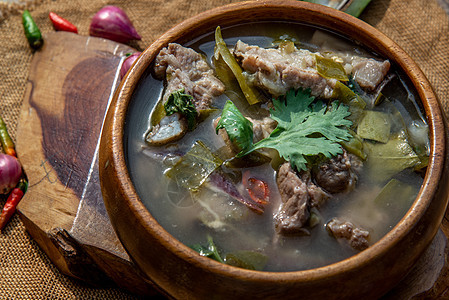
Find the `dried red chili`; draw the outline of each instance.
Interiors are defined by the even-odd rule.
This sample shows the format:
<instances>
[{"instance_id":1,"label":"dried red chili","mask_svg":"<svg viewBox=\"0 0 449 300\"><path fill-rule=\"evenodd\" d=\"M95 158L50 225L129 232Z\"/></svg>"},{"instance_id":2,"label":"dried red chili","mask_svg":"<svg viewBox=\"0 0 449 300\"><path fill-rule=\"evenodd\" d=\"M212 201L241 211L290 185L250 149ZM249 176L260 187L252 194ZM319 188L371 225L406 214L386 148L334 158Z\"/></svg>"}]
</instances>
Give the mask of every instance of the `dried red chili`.
<instances>
[{"instance_id":1,"label":"dried red chili","mask_svg":"<svg viewBox=\"0 0 449 300\"><path fill-rule=\"evenodd\" d=\"M269 191L268 184L265 182L261 180L251 177L249 177L249 171L246 171L243 175L242 182L251 198L251 199L260 204L264 205L268 203L269 199Z\"/></svg>"},{"instance_id":2,"label":"dried red chili","mask_svg":"<svg viewBox=\"0 0 449 300\"><path fill-rule=\"evenodd\" d=\"M78 33L77 27L67 20L61 17L55 13L54 12L50 12L49 15L49 17L53 24L54 29L57 31L66 31L76 33Z\"/></svg>"}]
</instances>

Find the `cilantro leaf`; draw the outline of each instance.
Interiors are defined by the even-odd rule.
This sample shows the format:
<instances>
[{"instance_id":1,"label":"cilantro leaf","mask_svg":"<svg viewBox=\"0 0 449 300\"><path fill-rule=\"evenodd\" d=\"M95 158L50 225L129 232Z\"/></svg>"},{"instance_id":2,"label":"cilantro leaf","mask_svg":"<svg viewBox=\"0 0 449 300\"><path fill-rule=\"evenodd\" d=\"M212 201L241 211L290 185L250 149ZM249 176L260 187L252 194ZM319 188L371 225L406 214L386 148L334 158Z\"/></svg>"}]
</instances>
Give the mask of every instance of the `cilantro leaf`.
<instances>
[{"instance_id":1,"label":"cilantro leaf","mask_svg":"<svg viewBox=\"0 0 449 300\"><path fill-rule=\"evenodd\" d=\"M248 148L252 144L253 138L253 130L252 123L242 115L235 105L230 101L228 100L225 105L223 109L221 117L217 125L216 129L216 133L218 133L218 130L224 128L226 131L232 143L236 145L240 150Z\"/></svg>"},{"instance_id":2,"label":"cilantro leaf","mask_svg":"<svg viewBox=\"0 0 449 300\"><path fill-rule=\"evenodd\" d=\"M197 115L198 115L195 106L193 102L193 97L190 95L185 93L184 89L181 89L170 94L164 106L165 111L167 116L171 115L178 112L186 118L188 122L188 129L191 130L194 128Z\"/></svg>"},{"instance_id":3,"label":"cilantro leaf","mask_svg":"<svg viewBox=\"0 0 449 300\"><path fill-rule=\"evenodd\" d=\"M242 157L258 149L265 148L271 148L277 150L280 156L291 163L291 165L299 170L305 170L307 161L305 156L317 155L322 154L329 158L342 152L339 142L352 138L347 128L353 123L345 118L351 114L347 106L334 102L329 108L319 103L314 103L315 98L310 95L310 91L300 89L296 91L291 90L282 98L273 100L274 109L271 110L271 117L279 123L270 136L254 144L251 141L246 143L248 146L238 153L236 157ZM239 127L231 127L227 131L236 131L232 134L238 135ZM232 122L227 122L223 121L223 124L229 124Z\"/></svg>"}]
</instances>

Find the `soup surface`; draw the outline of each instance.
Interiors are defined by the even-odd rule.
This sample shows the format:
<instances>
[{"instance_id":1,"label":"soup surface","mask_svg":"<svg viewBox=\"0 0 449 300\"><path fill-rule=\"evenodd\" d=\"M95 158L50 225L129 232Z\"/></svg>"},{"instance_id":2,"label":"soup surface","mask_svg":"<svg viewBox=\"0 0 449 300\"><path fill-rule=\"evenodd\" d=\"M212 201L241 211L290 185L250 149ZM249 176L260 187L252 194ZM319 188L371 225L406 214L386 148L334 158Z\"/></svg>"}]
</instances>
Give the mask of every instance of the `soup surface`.
<instances>
[{"instance_id":1,"label":"soup surface","mask_svg":"<svg viewBox=\"0 0 449 300\"><path fill-rule=\"evenodd\" d=\"M259 102L250 106L241 87L224 61L213 33L202 36L182 46L190 48L201 54L224 85L224 93L212 97L211 105L197 114L193 125L180 137L165 143L149 142L149 133L162 122L161 103L167 101L167 79L156 78L154 65L145 73L135 91L128 113L125 132L126 157L131 178L142 201L159 223L172 235L200 253L228 264L246 268L270 271L293 271L319 267L348 258L376 242L395 226L408 209L419 191L428 153L428 129L414 90L394 65L341 36L308 25L279 22L262 22L223 28L222 35L236 62L242 66L246 84L250 86ZM279 103L286 105L295 97L300 101L311 99L311 105L304 108L307 113L304 124L315 118L321 120L340 112L340 119L333 119L335 130L344 130L341 137L331 144L338 153L305 154L296 160L281 153L291 153L286 148L291 138L280 138L271 133L281 120ZM248 52L274 49L290 63L291 55L305 55L312 58L315 69L322 67L330 72L319 70L321 81L323 76L334 90L314 90L314 86L286 87L284 78L280 87L265 82L266 70L258 74L244 63ZM223 125L217 129L218 120L225 122L236 110L252 122L255 136L257 120L264 120L268 131L259 140L271 135L271 142L236 159L236 155L258 144L250 140L249 148L229 139L233 125ZM374 87L367 87L357 81L356 62L370 58L384 66L391 66ZM327 137L321 128L321 133L306 133L294 147L301 149ZM288 128L294 137L301 129L294 118L301 113L290 107L291 119ZM343 181L335 180L344 172L334 168L336 160L347 172ZM293 182L293 186L285 186L286 182ZM316 118L317 110L323 114ZM243 51L239 58L238 47Z\"/></svg>"}]
</instances>

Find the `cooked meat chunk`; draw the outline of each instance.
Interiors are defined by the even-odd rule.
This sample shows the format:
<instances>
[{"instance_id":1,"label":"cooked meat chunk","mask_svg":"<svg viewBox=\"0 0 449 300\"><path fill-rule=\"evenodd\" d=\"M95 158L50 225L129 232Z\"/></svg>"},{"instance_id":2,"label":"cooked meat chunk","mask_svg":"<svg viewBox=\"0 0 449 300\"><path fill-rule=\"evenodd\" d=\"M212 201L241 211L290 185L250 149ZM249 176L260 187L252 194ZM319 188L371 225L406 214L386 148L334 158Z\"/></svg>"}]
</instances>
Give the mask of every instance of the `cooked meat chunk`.
<instances>
[{"instance_id":1,"label":"cooked meat chunk","mask_svg":"<svg viewBox=\"0 0 449 300\"><path fill-rule=\"evenodd\" d=\"M160 122L160 123L153 127L150 133L147 135L146 140L149 144L157 146L166 144L177 140L184 136L187 131L187 123L186 119L182 117L178 112L169 116L164 117Z\"/></svg>"},{"instance_id":2,"label":"cooked meat chunk","mask_svg":"<svg viewBox=\"0 0 449 300\"><path fill-rule=\"evenodd\" d=\"M167 79L167 84L164 96L164 102L172 92L182 89L188 94L193 96L196 110L209 109L213 98L221 95L224 91L224 86L222 82L214 76L214 73L202 56L193 50L172 42L167 47L162 49L156 58L154 68L156 76Z\"/></svg>"},{"instance_id":3,"label":"cooked meat chunk","mask_svg":"<svg viewBox=\"0 0 449 300\"><path fill-rule=\"evenodd\" d=\"M355 56L351 54L344 54L340 53L335 55L341 59L347 74L352 74L354 80L362 87L369 90L373 90L380 84L387 74L389 70L391 65L388 60L380 61L371 58Z\"/></svg>"},{"instance_id":4,"label":"cooked meat chunk","mask_svg":"<svg viewBox=\"0 0 449 300\"><path fill-rule=\"evenodd\" d=\"M313 53L307 50L300 49L289 53L283 52L278 49L266 49L256 46L251 46L238 40L234 50L234 54L241 63L244 70L250 74L249 79L255 85L265 89L274 96L284 95L290 88L310 88L312 95L327 98L331 97L336 81L335 79L326 79L319 75L315 67L315 58Z\"/></svg>"},{"instance_id":5,"label":"cooked meat chunk","mask_svg":"<svg viewBox=\"0 0 449 300\"><path fill-rule=\"evenodd\" d=\"M369 232L363 229L356 227L353 223L346 221L342 221L336 218L334 218L326 224L326 228L331 235L338 239L344 239L348 240L350 246L357 250L363 250L369 247Z\"/></svg>"},{"instance_id":6,"label":"cooked meat chunk","mask_svg":"<svg viewBox=\"0 0 449 300\"><path fill-rule=\"evenodd\" d=\"M339 193L349 191L353 189L358 178L357 173L361 165L361 161L355 155L349 154L345 149L342 153L326 161L319 165L315 174L314 175L316 183L330 193Z\"/></svg>"},{"instance_id":7,"label":"cooked meat chunk","mask_svg":"<svg viewBox=\"0 0 449 300\"><path fill-rule=\"evenodd\" d=\"M329 198L328 194L312 182L310 176L310 172L303 172L298 176L295 171L291 168L290 163L286 161L280 168L277 175L277 183L282 202L278 212L274 216L275 229L280 234L294 235L295 234L307 234L310 232L305 228L310 215L310 208L314 206L318 206Z\"/></svg>"},{"instance_id":8,"label":"cooked meat chunk","mask_svg":"<svg viewBox=\"0 0 449 300\"><path fill-rule=\"evenodd\" d=\"M260 120L251 118L250 117L246 117L253 125L253 143L255 143L263 139L267 138L276 127L278 123L274 120L268 117L266 117Z\"/></svg>"},{"instance_id":9,"label":"cooked meat chunk","mask_svg":"<svg viewBox=\"0 0 449 300\"><path fill-rule=\"evenodd\" d=\"M184 93L191 95L196 109L198 111L210 108L213 98L221 95L224 91L224 84L214 76L213 70L209 66L202 56L190 48L186 48L178 44L172 43L167 47L162 49L155 60L155 65L154 69L156 76L162 79L166 78L167 82L162 101L165 103L170 95L176 91L184 89ZM158 125L152 127L146 139L147 142L153 145L163 145L177 140L183 137L186 133L188 129L187 122L184 116L176 113L175 115L164 117Z\"/></svg>"},{"instance_id":10,"label":"cooked meat chunk","mask_svg":"<svg viewBox=\"0 0 449 300\"><path fill-rule=\"evenodd\" d=\"M253 84L266 90L274 96L284 95L290 88L310 88L312 95L324 98L331 98L336 83L336 79L328 79L323 77L317 72L315 55L320 55L304 49L297 49L287 52L280 49L266 49L256 46L251 46L238 40L234 50L234 54L241 63L244 70L249 74L248 78ZM369 58L345 55L339 56L337 55L343 64L345 69L348 74L352 74L356 82L363 87L372 90L381 82L389 70L390 66L389 61L379 61Z\"/></svg>"}]
</instances>

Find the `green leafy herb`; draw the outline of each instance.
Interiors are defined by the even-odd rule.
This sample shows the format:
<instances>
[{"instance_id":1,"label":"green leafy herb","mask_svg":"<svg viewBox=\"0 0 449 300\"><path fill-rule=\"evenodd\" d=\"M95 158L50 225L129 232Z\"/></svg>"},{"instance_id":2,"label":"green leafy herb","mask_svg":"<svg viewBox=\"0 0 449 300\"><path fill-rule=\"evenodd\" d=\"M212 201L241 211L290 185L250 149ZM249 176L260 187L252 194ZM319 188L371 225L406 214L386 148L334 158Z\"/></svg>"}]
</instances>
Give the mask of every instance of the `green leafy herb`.
<instances>
[{"instance_id":1,"label":"green leafy herb","mask_svg":"<svg viewBox=\"0 0 449 300\"><path fill-rule=\"evenodd\" d=\"M175 91L169 96L164 106L165 111L168 116L178 112L186 118L188 122L188 126L189 130L193 129L195 125L196 118L198 114L196 110L195 106L193 102L193 98L191 95L184 93L184 89L180 89L182 90Z\"/></svg>"},{"instance_id":2,"label":"green leafy herb","mask_svg":"<svg viewBox=\"0 0 449 300\"><path fill-rule=\"evenodd\" d=\"M335 79L341 81L347 81L349 80L344 69L342 64L335 61L329 58L325 58L319 55L315 55L316 61L316 67L317 71L322 77L326 78Z\"/></svg>"},{"instance_id":3,"label":"green leafy herb","mask_svg":"<svg viewBox=\"0 0 449 300\"><path fill-rule=\"evenodd\" d=\"M371 175L372 180L380 182L388 179L405 169L419 165L422 162L408 142L404 133L394 138L392 138L386 143L377 143L365 142L365 149L367 150L368 158L367 162Z\"/></svg>"},{"instance_id":4,"label":"green leafy herb","mask_svg":"<svg viewBox=\"0 0 449 300\"><path fill-rule=\"evenodd\" d=\"M375 141L383 143L387 143L390 137L391 126L391 122L390 115L384 112L376 111L366 110L363 117L358 125L357 129L357 133L361 138Z\"/></svg>"},{"instance_id":5,"label":"green leafy herb","mask_svg":"<svg viewBox=\"0 0 449 300\"><path fill-rule=\"evenodd\" d=\"M217 261L224 263L224 261L219 253L218 249L215 244L211 236L208 236L208 243L207 247L201 246L203 245L198 244L191 246L192 249L196 251L202 256L208 257Z\"/></svg>"},{"instance_id":6,"label":"green leafy herb","mask_svg":"<svg viewBox=\"0 0 449 300\"><path fill-rule=\"evenodd\" d=\"M238 251L226 254L223 259L221 254L214 242L212 237L208 235L207 240L207 246L197 244L190 247L197 252L202 256L208 257L217 261L225 264L247 269L252 270L262 270L266 264L268 259L266 256L261 253L253 251Z\"/></svg>"},{"instance_id":7,"label":"green leafy herb","mask_svg":"<svg viewBox=\"0 0 449 300\"><path fill-rule=\"evenodd\" d=\"M232 143L233 143L240 149L238 150L247 149L252 144L253 138L253 130L252 123L247 119L246 119L232 102L228 100L225 105L223 109L221 117L218 123L216 129L217 134L218 130L224 128L226 131Z\"/></svg>"},{"instance_id":8,"label":"green leafy herb","mask_svg":"<svg viewBox=\"0 0 449 300\"><path fill-rule=\"evenodd\" d=\"M222 164L222 160L215 156L201 141L197 141L187 153L182 158L179 162L165 172L165 175L175 180L180 185L192 191L197 191L198 189L213 171Z\"/></svg>"},{"instance_id":9,"label":"green leafy herb","mask_svg":"<svg viewBox=\"0 0 449 300\"><path fill-rule=\"evenodd\" d=\"M299 170L305 170L307 161L305 156L317 155L322 154L329 158L342 152L339 142L350 139L351 135L346 127L353 123L346 119L350 114L346 105L339 105L335 102L329 107L323 106L322 103L313 103L315 98L310 95L310 90L305 91L301 89L297 91L290 90L283 99L273 99L274 109L271 110L271 116L278 124L274 131L266 138L254 144L250 141L239 145L245 144L249 145L236 155L242 157L258 149L265 148L271 148L277 150L281 156ZM230 121L223 121L223 126L227 132L233 131L234 135L249 135L238 131L248 131L248 126L240 126L236 127L232 125L240 121L235 117L234 122ZM234 115L222 115L222 118L234 118Z\"/></svg>"},{"instance_id":10,"label":"green leafy herb","mask_svg":"<svg viewBox=\"0 0 449 300\"><path fill-rule=\"evenodd\" d=\"M238 251L231 253L227 253L224 260L226 264L246 269L253 270L263 270L268 260L267 256L266 256L261 253L253 251Z\"/></svg>"}]
</instances>

